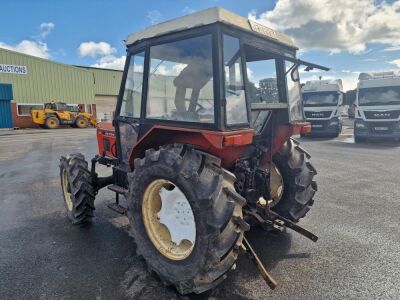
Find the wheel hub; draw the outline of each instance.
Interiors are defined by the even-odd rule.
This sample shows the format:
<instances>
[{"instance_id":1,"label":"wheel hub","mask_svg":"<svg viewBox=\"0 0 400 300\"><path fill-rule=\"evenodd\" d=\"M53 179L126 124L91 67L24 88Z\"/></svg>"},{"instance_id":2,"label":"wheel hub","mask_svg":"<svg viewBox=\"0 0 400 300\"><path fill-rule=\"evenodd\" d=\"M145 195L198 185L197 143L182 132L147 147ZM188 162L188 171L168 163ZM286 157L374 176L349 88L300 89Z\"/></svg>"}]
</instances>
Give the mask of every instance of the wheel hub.
<instances>
[{"instance_id":1,"label":"wheel hub","mask_svg":"<svg viewBox=\"0 0 400 300\"><path fill-rule=\"evenodd\" d=\"M278 204L281 199L282 199L284 187L283 177L277 166L273 163L271 163L267 169L269 169L270 173L269 184L269 190L271 197L271 199L264 199L262 196L259 201L260 204L265 205L268 203L268 207L273 207Z\"/></svg>"},{"instance_id":2,"label":"wheel hub","mask_svg":"<svg viewBox=\"0 0 400 300\"><path fill-rule=\"evenodd\" d=\"M269 207L273 207L278 204L278 203L281 199L283 195L284 189L284 184L283 177L276 165L273 163L271 163L269 168L270 174L270 191L271 199L267 200L263 198L263 203L268 203Z\"/></svg>"},{"instance_id":3,"label":"wheel hub","mask_svg":"<svg viewBox=\"0 0 400 300\"><path fill-rule=\"evenodd\" d=\"M182 260L188 257L193 250L196 238L196 226L193 212L189 202L181 190L171 182L163 179L159 179L152 182L147 188L145 192L142 204L142 212L144 224L148 235L151 241L158 251L169 259L176 260Z\"/></svg>"}]
</instances>

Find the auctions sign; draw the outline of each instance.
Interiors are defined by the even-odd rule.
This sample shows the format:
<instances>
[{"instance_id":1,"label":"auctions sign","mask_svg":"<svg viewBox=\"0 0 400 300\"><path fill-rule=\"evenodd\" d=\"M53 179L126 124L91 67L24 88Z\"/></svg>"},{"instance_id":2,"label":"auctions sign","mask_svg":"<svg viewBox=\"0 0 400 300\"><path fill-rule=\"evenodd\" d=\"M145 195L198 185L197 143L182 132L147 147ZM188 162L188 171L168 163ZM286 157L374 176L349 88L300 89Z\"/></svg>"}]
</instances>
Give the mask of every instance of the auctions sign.
<instances>
[{"instance_id":1,"label":"auctions sign","mask_svg":"<svg viewBox=\"0 0 400 300\"><path fill-rule=\"evenodd\" d=\"M26 75L28 74L28 70L26 66L20 66L12 65L0 64L0 73L18 74L22 75Z\"/></svg>"}]
</instances>

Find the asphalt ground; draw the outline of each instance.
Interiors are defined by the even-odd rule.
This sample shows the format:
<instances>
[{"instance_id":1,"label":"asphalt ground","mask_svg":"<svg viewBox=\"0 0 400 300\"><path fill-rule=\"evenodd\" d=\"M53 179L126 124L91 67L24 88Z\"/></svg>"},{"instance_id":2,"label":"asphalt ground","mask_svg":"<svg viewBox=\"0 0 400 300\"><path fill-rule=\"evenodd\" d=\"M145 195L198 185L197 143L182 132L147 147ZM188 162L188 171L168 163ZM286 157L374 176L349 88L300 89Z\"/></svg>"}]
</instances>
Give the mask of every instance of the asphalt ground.
<instances>
[{"instance_id":1,"label":"asphalt ground","mask_svg":"<svg viewBox=\"0 0 400 300\"><path fill-rule=\"evenodd\" d=\"M299 224L319 235L318 243L314 243L293 232L278 235L254 230L246 235L264 263L279 284L273 292L268 288L250 260L244 255L239 258L237 267L222 284L212 291L203 295L179 296L174 289L163 286L154 274L148 272L144 262L135 255L135 242L128 234L126 218L108 209L106 205L114 200L113 192L101 190L96 199L96 216L90 226L79 227L70 225L66 217L62 198L58 172L59 156L80 151L89 159L97 152L95 129L65 129L24 133L13 135L0 134L0 299L365 299L400 299L400 167L400 144L390 142L352 143L350 122L339 139L308 138L299 140L312 155L312 162L318 171L317 180L319 189L316 195L314 207ZM103 166L98 172L105 174L110 171Z\"/></svg>"}]
</instances>

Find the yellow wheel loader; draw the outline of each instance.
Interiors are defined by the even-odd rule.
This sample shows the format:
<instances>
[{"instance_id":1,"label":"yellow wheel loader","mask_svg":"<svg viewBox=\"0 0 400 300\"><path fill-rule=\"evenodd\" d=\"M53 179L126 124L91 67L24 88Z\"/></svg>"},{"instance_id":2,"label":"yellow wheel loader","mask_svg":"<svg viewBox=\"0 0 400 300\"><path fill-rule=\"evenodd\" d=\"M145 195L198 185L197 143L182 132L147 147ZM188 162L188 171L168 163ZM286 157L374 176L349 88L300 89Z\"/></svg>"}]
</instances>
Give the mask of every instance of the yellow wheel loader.
<instances>
[{"instance_id":1,"label":"yellow wheel loader","mask_svg":"<svg viewBox=\"0 0 400 300\"><path fill-rule=\"evenodd\" d=\"M86 112L81 112L77 109L75 107L69 106L65 103L59 102L49 102L44 104L44 109L37 109L31 110L31 114L33 122L43 128L51 129L55 129L62 125L69 125L75 128L85 128L91 125L96 127L97 121L95 117L90 114Z\"/></svg>"}]
</instances>

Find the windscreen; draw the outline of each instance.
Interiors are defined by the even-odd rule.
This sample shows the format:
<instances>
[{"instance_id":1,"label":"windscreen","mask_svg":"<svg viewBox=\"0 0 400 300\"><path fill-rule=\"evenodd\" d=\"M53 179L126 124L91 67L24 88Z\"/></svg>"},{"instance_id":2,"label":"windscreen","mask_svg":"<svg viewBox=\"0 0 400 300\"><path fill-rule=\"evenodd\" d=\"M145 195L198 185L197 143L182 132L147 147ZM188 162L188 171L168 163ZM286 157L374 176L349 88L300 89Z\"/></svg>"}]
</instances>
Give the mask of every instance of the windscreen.
<instances>
[{"instance_id":1,"label":"windscreen","mask_svg":"<svg viewBox=\"0 0 400 300\"><path fill-rule=\"evenodd\" d=\"M337 92L313 92L311 93L303 93L303 102L305 107L310 107L329 106L336 106L338 103L338 96L339 96Z\"/></svg>"},{"instance_id":2,"label":"windscreen","mask_svg":"<svg viewBox=\"0 0 400 300\"><path fill-rule=\"evenodd\" d=\"M153 46L150 49L150 63L148 89L148 95L146 111L146 117L150 119L158 119L178 121L209 123L214 123L214 103L213 80L213 70L212 39L212 35L205 35Z\"/></svg>"},{"instance_id":3,"label":"windscreen","mask_svg":"<svg viewBox=\"0 0 400 300\"><path fill-rule=\"evenodd\" d=\"M396 105L400 104L400 86L389 86L385 87L363 88L359 89L358 100L358 104L361 106L384 105Z\"/></svg>"}]
</instances>

